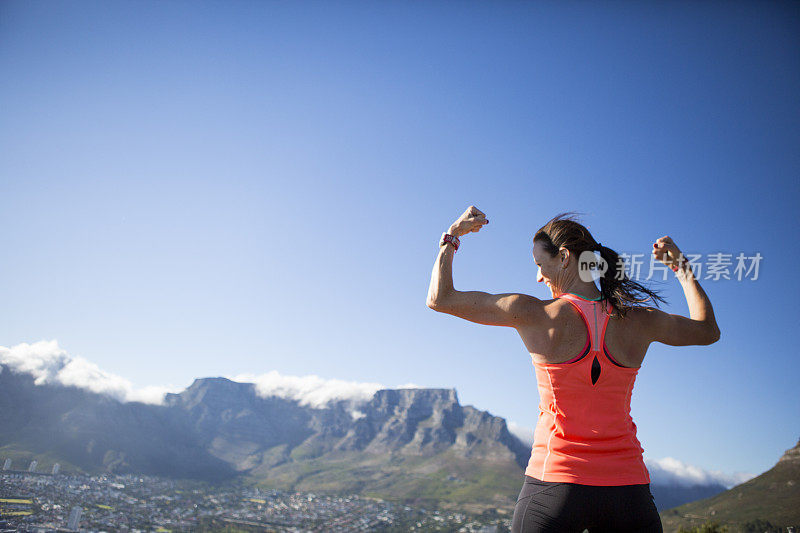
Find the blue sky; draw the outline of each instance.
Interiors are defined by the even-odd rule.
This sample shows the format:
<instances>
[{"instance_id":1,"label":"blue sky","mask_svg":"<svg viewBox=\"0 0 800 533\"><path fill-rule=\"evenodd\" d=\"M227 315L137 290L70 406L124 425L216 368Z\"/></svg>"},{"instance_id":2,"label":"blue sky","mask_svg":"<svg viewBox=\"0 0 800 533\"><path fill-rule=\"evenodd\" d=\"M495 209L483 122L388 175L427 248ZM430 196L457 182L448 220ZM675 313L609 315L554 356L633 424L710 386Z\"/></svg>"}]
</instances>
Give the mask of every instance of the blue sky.
<instances>
[{"instance_id":1,"label":"blue sky","mask_svg":"<svg viewBox=\"0 0 800 533\"><path fill-rule=\"evenodd\" d=\"M723 334L711 347L651 346L635 387L633 413L647 457L671 457L712 470L761 473L800 437L799 364L791 333L797 330L797 203L800 198L800 8L794 3L452 2L6 2L0 3L0 236L4 257L0 288L0 347L56 339L62 348L140 386L188 386L195 377L270 372L364 382L456 388L461 401L533 428L539 402L530 358L514 330L476 325L428 310L425 298L440 234L471 203L487 213L491 225L465 238L453 265L456 289L550 295L536 280L530 242L535 231L558 211L578 211L597 239L621 252L648 254L654 240L668 234L689 253L762 254L758 280L704 280ZM688 313L678 282L653 283L668 299L668 312Z\"/></svg>"}]
</instances>

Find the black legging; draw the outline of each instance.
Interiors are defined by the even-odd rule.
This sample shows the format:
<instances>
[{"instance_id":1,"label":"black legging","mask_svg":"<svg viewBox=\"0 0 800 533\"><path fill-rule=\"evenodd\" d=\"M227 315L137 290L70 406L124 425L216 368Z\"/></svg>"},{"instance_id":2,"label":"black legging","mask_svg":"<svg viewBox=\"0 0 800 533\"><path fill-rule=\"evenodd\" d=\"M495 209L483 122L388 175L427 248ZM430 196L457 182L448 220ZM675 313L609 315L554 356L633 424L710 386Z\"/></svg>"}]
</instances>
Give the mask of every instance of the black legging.
<instances>
[{"instance_id":1,"label":"black legging","mask_svg":"<svg viewBox=\"0 0 800 533\"><path fill-rule=\"evenodd\" d=\"M595 486L557 482L545 482L527 475L515 508L511 533L552 533L582 532L587 529L590 533L603 532L622 532L663 533L662 525L648 484L617 486Z\"/></svg>"}]
</instances>

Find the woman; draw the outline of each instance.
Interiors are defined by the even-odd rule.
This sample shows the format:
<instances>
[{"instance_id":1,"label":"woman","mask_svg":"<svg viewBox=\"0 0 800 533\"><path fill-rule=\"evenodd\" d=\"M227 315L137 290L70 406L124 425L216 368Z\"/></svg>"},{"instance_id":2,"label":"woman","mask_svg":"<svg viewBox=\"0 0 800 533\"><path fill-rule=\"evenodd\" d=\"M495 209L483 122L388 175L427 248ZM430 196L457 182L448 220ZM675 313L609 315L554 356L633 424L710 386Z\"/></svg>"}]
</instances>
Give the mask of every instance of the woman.
<instances>
[{"instance_id":1,"label":"woman","mask_svg":"<svg viewBox=\"0 0 800 533\"><path fill-rule=\"evenodd\" d=\"M440 241L440 251L433 270L427 303L430 308L481 324L514 327L531 355L538 382L540 405L532 452L515 510L512 531L516 533L584 531L663 531L649 486L650 481L630 411L632 388L650 342L660 342L671 346L709 345L721 337L709 299L692 274L690 266L670 237L662 237L653 244L654 257L672 269L684 289L691 318L667 313L643 304L664 300L654 292L627 277L615 251L596 242L587 229L565 213L554 217L533 236L533 257L538 268L537 281L547 284L554 298L547 301L519 293L499 294L454 290L452 278L452 260L463 236L488 224L485 214L472 205L457 219ZM597 251L608 267L600 278L600 289L580 266L594 256Z\"/></svg>"}]
</instances>

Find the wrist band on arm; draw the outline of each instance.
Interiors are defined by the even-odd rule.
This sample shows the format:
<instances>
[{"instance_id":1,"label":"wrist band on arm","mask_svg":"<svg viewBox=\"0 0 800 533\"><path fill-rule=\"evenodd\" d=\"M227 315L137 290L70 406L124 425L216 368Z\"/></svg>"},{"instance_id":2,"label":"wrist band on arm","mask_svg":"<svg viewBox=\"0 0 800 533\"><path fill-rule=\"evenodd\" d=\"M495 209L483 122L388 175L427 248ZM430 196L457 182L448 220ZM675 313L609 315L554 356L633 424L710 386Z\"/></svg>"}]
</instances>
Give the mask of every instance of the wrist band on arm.
<instances>
[{"instance_id":1,"label":"wrist band on arm","mask_svg":"<svg viewBox=\"0 0 800 533\"><path fill-rule=\"evenodd\" d=\"M442 236L440 240L440 246L443 246L449 243L453 245L456 252L460 246L460 242L458 237L452 235L445 232Z\"/></svg>"},{"instance_id":2,"label":"wrist band on arm","mask_svg":"<svg viewBox=\"0 0 800 533\"><path fill-rule=\"evenodd\" d=\"M684 256L681 254L677 265L673 265L672 268L673 271L676 272L680 269L683 269L688 263L688 259Z\"/></svg>"}]
</instances>

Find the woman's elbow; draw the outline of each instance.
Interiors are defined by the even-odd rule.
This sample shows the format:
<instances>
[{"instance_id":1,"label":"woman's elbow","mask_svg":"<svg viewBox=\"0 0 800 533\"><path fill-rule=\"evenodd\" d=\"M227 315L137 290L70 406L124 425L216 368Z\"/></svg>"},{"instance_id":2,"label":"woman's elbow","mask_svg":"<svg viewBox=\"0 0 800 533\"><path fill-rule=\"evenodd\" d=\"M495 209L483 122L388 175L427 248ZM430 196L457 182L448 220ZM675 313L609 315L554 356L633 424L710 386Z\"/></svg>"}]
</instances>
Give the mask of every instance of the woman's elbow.
<instances>
[{"instance_id":1,"label":"woman's elbow","mask_svg":"<svg viewBox=\"0 0 800 533\"><path fill-rule=\"evenodd\" d=\"M426 302L427 306L431 309L440 312L447 312L447 310L451 305L453 300L451 292L436 291L428 294Z\"/></svg>"},{"instance_id":2,"label":"woman's elbow","mask_svg":"<svg viewBox=\"0 0 800 533\"><path fill-rule=\"evenodd\" d=\"M440 299L436 299L428 298L426 303L429 308L435 311L440 312L445 312L446 308L444 302Z\"/></svg>"},{"instance_id":3,"label":"woman's elbow","mask_svg":"<svg viewBox=\"0 0 800 533\"><path fill-rule=\"evenodd\" d=\"M702 344L708 345L713 344L720 340L721 334L720 330L718 326L714 325L714 327L710 329L705 342Z\"/></svg>"}]
</instances>

